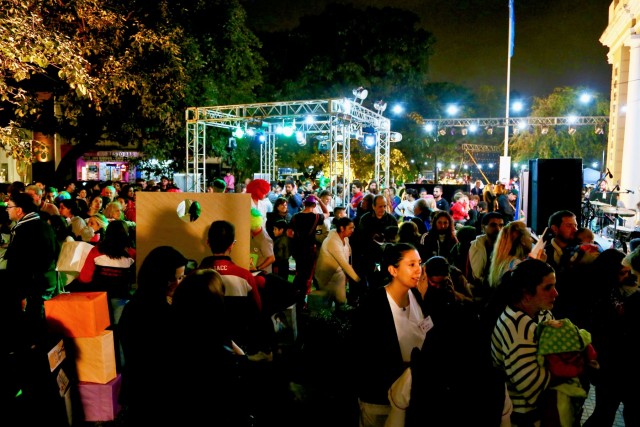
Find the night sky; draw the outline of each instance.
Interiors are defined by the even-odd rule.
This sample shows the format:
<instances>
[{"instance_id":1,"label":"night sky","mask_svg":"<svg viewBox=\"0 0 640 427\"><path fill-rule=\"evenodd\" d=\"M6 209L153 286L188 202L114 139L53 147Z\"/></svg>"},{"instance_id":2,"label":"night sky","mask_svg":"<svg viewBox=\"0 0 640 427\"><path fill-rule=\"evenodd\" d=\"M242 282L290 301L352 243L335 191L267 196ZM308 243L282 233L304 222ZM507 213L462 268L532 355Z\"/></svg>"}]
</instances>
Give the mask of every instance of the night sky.
<instances>
[{"instance_id":1,"label":"night sky","mask_svg":"<svg viewBox=\"0 0 640 427\"><path fill-rule=\"evenodd\" d=\"M607 62L607 49L598 41L607 26L610 0L515 0L515 49L511 64L511 89L527 96L546 96L557 86L584 86L608 95L610 91L611 67ZM505 87L507 76L508 29L508 0L354 0L345 2L358 7L381 7L388 6L412 11L420 17L423 28L433 33L437 40L431 62L430 80L451 82L474 88L483 85ZM318 14L333 0L243 0L243 4L249 15L249 24L255 30L262 31L288 29L297 26L300 16Z\"/></svg>"}]
</instances>

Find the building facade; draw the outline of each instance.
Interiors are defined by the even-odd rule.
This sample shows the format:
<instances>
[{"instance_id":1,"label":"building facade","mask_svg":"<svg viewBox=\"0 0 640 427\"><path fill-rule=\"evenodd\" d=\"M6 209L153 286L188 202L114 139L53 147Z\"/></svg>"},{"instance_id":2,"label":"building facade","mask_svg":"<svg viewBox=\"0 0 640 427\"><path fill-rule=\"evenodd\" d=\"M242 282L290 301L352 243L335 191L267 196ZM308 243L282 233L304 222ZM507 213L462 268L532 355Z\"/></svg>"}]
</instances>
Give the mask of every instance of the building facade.
<instances>
[{"instance_id":1,"label":"building facade","mask_svg":"<svg viewBox=\"0 0 640 427\"><path fill-rule=\"evenodd\" d=\"M640 159L640 0L614 0L610 5L608 13L608 25L599 41L609 49L607 57L612 69L610 116L607 153L607 165L613 174L613 184L619 183L622 201L627 208L640 210L640 174L637 169ZM633 225L640 225L640 215L636 213Z\"/></svg>"}]
</instances>

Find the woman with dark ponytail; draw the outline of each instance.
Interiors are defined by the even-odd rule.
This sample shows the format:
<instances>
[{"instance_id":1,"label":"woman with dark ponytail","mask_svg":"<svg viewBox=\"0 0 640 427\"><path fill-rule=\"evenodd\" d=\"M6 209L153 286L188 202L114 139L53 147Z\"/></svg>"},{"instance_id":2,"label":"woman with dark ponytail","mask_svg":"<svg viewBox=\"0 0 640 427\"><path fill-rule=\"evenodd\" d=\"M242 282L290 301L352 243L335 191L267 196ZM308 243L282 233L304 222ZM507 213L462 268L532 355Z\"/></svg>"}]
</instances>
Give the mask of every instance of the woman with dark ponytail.
<instances>
[{"instance_id":1,"label":"woman with dark ponytail","mask_svg":"<svg viewBox=\"0 0 640 427\"><path fill-rule=\"evenodd\" d=\"M391 385L403 372L411 360L411 353L414 348L421 348L428 328L419 302L420 298L417 290L423 271L419 253L413 245L405 243L387 244L383 248L381 271L387 273L387 286L374 289L361 304L356 313L353 326L354 338L354 367L357 373L356 384L360 408L360 426L383 426L391 409L388 398L388 391Z\"/></svg>"}]
</instances>

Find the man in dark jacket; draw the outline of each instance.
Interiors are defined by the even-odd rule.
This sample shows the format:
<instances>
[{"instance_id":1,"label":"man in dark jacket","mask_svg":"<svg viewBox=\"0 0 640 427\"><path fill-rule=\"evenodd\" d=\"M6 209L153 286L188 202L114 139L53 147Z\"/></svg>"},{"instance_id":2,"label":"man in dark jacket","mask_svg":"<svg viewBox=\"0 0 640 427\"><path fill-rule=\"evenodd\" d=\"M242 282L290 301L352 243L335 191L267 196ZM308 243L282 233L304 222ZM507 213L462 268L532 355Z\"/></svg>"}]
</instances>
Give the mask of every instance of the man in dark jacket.
<instances>
[{"instance_id":1,"label":"man in dark jacket","mask_svg":"<svg viewBox=\"0 0 640 427\"><path fill-rule=\"evenodd\" d=\"M58 254L58 246L51 226L40 218L32 196L26 193L19 193L12 195L7 205L10 220L16 222L11 232L12 237L5 255L7 262L7 284L11 289L13 308L24 311L30 321L41 323L44 319L44 302L59 293L55 268Z\"/></svg>"}]
</instances>

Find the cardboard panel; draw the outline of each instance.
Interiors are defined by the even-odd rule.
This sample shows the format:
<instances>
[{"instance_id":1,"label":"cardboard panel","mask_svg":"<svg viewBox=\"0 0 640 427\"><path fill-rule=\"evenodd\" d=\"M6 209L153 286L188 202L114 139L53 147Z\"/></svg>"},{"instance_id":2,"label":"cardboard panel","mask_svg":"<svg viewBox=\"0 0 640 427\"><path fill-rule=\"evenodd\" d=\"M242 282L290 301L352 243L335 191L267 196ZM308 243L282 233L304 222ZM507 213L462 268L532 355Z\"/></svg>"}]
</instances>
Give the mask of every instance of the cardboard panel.
<instances>
[{"instance_id":1,"label":"cardboard panel","mask_svg":"<svg viewBox=\"0 0 640 427\"><path fill-rule=\"evenodd\" d=\"M72 292L58 295L51 299L44 302L46 319L50 331L61 334L67 337L92 337L101 334L110 324L109 312L106 292Z\"/></svg>"},{"instance_id":2,"label":"cardboard panel","mask_svg":"<svg viewBox=\"0 0 640 427\"><path fill-rule=\"evenodd\" d=\"M102 332L99 336L93 337L73 338L74 353L78 380L80 381L105 384L116 378L116 366L114 340L113 331L108 330Z\"/></svg>"},{"instance_id":3,"label":"cardboard panel","mask_svg":"<svg viewBox=\"0 0 640 427\"><path fill-rule=\"evenodd\" d=\"M237 242L231 255L234 262L241 267L249 268L250 219L251 199L248 193L193 193L137 192L136 197L136 240L137 260L136 265L138 269L149 252L156 247L165 245L172 246L183 254L186 258L196 260L198 264L204 257L212 255L207 243L207 234L210 224L216 220L225 220L234 224ZM185 221L178 216L178 206L185 200L197 201L201 207L200 217L194 221Z\"/></svg>"}]
</instances>

